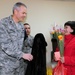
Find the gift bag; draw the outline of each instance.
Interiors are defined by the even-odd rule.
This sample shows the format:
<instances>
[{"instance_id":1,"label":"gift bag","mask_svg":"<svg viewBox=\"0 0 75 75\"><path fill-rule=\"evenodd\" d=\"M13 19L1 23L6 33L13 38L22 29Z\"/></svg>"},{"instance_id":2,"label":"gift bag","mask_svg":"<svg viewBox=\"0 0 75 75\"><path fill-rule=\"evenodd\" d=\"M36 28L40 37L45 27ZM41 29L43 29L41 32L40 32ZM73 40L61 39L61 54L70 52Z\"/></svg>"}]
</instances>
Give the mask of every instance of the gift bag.
<instances>
[{"instance_id":1,"label":"gift bag","mask_svg":"<svg viewBox=\"0 0 75 75\"><path fill-rule=\"evenodd\" d=\"M61 61L58 61L57 65L56 66L53 70L53 75L67 75L67 67L66 69Z\"/></svg>"}]
</instances>

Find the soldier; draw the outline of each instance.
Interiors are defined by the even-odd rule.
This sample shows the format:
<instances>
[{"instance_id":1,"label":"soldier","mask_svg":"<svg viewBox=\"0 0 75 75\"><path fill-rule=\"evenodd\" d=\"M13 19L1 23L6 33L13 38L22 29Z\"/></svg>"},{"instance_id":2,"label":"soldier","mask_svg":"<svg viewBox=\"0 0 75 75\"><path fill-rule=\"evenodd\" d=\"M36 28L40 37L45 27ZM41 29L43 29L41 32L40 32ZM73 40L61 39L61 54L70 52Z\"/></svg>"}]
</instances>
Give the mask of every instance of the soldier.
<instances>
[{"instance_id":1,"label":"soldier","mask_svg":"<svg viewBox=\"0 0 75 75\"><path fill-rule=\"evenodd\" d=\"M27 54L23 52L22 47L23 47L24 33L24 27L22 23L21 22L23 21L27 14L27 9L26 5L20 2L17 2L13 7L13 15L10 16L2 19L0 21L0 75L24 75L24 66L23 59L30 61L34 58L33 57L31 54L27 53Z\"/></svg>"},{"instance_id":2,"label":"soldier","mask_svg":"<svg viewBox=\"0 0 75 75\"><path fill-rule=\"evenodd\" d=\"M26 52L24 53L31 53L33 41L33 36L30 35L31 31L30 25L27 23L25 23L24 26L26 33L27 37L24 42L24 48L26 49L22 49Z\"/></svg>"},{"instance_id":3,"label":"soldier","mask_svg":"<svg viewBox=\"0 0 75 75\"><path fill-rule=\"evenodd\" d=\"M23 48L24 51L23 52L27 53L31 53L32 49L33 41L33 36L30 35L31 31L31 28L29 24L27 23L25 23L24 26L26 33L27 36L24 41L24 50ZM26 60L25 62L25 73L26 75L26 71L28 62Z\"/></svg>"}]
</instances>

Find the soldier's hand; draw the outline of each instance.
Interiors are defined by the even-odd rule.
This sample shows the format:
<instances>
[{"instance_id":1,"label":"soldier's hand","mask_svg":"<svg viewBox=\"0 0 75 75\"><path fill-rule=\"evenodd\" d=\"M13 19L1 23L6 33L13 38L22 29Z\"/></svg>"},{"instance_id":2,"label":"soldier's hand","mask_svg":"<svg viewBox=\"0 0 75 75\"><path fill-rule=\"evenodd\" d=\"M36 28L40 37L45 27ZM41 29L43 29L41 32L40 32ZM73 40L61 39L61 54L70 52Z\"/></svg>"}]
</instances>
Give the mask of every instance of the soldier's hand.
<instances>
[{"instance_id":1,"label":"soldier's hand","mask_svg":"<svg viewBox=\"0 0 75 75\"><path fill-rule=\"evenodd\" d=\"M30 61L34 58L33 57L31 54L28 54L24 53L23 55L23 59Z\"/></svg>"}]
</instances>

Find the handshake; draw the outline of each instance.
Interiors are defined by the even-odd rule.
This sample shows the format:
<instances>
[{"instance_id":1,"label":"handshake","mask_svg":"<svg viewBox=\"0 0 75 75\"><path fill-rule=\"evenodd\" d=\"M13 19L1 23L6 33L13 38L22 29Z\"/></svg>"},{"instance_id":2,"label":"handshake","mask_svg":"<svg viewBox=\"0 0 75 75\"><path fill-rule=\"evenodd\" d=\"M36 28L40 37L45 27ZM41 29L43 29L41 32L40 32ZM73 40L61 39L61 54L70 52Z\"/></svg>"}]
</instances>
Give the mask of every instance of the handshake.
<instances>
[{"instance_id":1,"label":"handshake","mask_svg":"<svg viewBox=\"0 0 75 75\"><path fill-rule=\"evenodd\" d=\"M27 55L27 53L25 54L24 52L22 58L26 60L30 61L34 58L33 57L32 55L28 53Z\"/></svg>"}]
</instances>

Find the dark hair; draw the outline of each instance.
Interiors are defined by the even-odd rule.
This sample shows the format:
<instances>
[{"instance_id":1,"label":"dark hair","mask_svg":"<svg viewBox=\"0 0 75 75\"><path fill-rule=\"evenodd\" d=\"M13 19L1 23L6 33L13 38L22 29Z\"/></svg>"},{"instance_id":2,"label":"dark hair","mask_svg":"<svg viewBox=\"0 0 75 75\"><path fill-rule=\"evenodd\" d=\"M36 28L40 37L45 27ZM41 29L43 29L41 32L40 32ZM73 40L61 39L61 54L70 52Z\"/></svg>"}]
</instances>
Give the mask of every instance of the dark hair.
<instances>
[{"instance_id":1,"label":"dark hair","mask_svg":"<svg viewBox=\"0 0 75 75\"><path fill-rule=\"evenodd\" d=\"M75 21L68 21L63 25L66 26L70 26L71 28L72 30L73 28L73 32L71 34L75 35Z\"/></svg>"},{"instance_id":2,"label":"dark hair","mask_svg":"<svg viewBox=\"0 0 75 75\"><path fill-rule=\"evenodd\" d=\"M28 23L24 23L24 25L30 25Z\"/></svg>"},{"instance_id":3,"label":"dark hair","mask_svg":"<svg viewBox=\"0 0 75 75\"><path fill-rule=\"evenodd\" d=\"M18 7L23 6L27 8L27 7L24 3L18 2L14 4L13 8L12 12L13 11L14 14L14 10L20 8Z\"/></svg>"}]
</instances>

